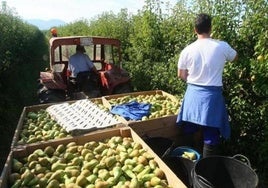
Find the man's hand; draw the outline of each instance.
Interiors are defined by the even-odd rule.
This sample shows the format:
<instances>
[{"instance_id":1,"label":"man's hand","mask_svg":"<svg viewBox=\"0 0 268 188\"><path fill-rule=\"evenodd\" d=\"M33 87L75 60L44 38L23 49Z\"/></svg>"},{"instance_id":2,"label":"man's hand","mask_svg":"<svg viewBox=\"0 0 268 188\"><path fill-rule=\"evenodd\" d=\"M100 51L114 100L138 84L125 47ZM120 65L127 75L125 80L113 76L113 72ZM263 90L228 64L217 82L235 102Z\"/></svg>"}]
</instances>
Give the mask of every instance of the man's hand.
<instances>
[{"instance_id":1,"label":"man's hand","mask_svg":"<svg viewBox=\"0 0 268 188\"><path fill-rule=\"evenodd\" d=\"M100 72L96 69L95 65L92 69L92 70L97 76L99 73Z\"/></svg>"}]
</instances>

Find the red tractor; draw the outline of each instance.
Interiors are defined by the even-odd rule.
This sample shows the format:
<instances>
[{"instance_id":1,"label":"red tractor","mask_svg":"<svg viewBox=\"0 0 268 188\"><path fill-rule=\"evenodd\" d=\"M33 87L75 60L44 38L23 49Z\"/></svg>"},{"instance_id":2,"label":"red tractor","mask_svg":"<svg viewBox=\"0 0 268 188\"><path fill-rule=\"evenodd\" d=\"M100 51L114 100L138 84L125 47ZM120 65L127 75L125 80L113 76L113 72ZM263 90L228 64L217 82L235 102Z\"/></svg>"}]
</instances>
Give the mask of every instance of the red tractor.
<instances>
[{"instance_id":1,"label":"red tractor","mask_svg":"<svg viewBox=\"0 0 268 188\"><path fill-rule=\"evenodd\" d=\"M41 72L40 75L38 91L38 95L40 103L58 102L61 101L79 99L75 97L83 92L88 98L98 97L107 95L132 92L131 82L129 73L122 68L122 58L120 48L121 43L118 39L99 37L73 36L67 37L57 37L57 34L55 30L51 30L53 36L50 40L50 69L45 72ZM85 91L74 87L70 87L70 79L67 73L68 61L70 56L75 53L75 49L77 45L84 46L87 54L93 62L99 73L98 75L92 76L89 80L90 89Z\"/></svg>"}]
</instances>

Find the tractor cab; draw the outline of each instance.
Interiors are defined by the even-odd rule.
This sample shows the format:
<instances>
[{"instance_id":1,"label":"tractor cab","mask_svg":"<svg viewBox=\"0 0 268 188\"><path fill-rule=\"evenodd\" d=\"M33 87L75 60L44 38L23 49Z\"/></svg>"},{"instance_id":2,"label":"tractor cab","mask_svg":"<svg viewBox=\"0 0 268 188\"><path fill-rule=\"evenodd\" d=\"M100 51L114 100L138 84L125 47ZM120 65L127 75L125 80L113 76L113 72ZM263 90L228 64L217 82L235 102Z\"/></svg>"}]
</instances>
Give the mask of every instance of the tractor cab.
<instances>
[{"instance_id":1,"label":"tractor cab","mask_svg":"<svg viewBox=\"0 0 268 188\"><path fill-rule=\"evenodd\" d=\"M39 97L41 103L54 102L55 99L59 98L60 101L70 99L72 98L74 92L85 92L89 98L121 93L131 92L132 88L130 82L130 75L122 67L122 60L120 48L121 43L118 39L102 37L82 36L57 37L56 33L53 29L52 35L54 36L49 40L50 46L49 52L50 54L50 68L48 71L40 73L40 85L38 93ZM70 79L67 71L69 59L75 52L77 44L78 45L84 46L86 53L94 64L99 74L93 78L89 84L93 85L91 91L74 90L70 88L68 83ZM44 93L52 94L52 96L45 94ZM49 98L53 98L52 102ZM56 96L60 94L60 97Z\"/></svg>"}]
</instances>

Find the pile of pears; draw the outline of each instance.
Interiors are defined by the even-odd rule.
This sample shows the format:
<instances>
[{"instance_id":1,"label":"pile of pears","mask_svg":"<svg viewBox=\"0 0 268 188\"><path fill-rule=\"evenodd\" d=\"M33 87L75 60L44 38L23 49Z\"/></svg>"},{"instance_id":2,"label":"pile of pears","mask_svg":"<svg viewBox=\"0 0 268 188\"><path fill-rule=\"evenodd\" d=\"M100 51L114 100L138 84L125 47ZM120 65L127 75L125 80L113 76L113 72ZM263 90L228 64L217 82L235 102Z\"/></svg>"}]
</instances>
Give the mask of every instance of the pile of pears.
<instances>
[{"instance_id":1,"label":"pile of pears","mask_svg":"<svg viewBox=\"0 0 268 188\"><path fill-rule=\"evenodd\" d=\"M51 117L48 112L44 109L40 109L40 110L34 112L34 111L27 112L23 122L22 128L19 135L19 139L17 143L17 145L29 144L44 141L55 139L64 138L71 135L71 133L69 133L54 120Z\"/></svg>"},{"instance_id":2,"label":"pile of pears","mask_svg":"<svg viewBox=\"0 0 268 188\"><path fill-rule=\"evenodd\" d=\"M172 100L169 96L158 94L151 95L149 94L141 94L139 95L128 95L121 97L116 98L108 99L108 102L112 105L118 105L126 103L133 101L136 101L140 103L148 103L152 105L150 110L150 114L149 116L145 116L141 119L144 120L152 119L173 115L177 115L178 113L181 102L179 97L175 96Z\"/></svg>"},{"instance_id":3,"label":"pile of pears","mask_svg":"<svg viewBox=\"0 0 268 188\"><path fill-rule=\"evenodd\" d=\"M113 137L100 141L89 141L83 144L78 144L74 141L67 144L59 144L55 146L47 146L42 149L37 149L28 155L22 158L12 158L12 171L9 177L9 184L11 188L22 187L49 188L108 188L125 188L129 187L142 188L150 187L159 188L169 188L168 182L164 171L160 168L152 155L142 147L140 143L136 142L130 137L113 136Z\"/></svg>"}]
</instances>

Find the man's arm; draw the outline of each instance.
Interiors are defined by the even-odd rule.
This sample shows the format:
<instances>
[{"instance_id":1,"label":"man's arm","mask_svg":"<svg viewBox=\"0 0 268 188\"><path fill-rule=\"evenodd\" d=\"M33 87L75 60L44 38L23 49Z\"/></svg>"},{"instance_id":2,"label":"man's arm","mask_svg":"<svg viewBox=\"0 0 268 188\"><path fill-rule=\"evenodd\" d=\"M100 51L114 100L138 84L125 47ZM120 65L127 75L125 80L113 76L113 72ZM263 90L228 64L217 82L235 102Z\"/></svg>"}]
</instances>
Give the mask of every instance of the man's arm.
<instances>
[{"instance_id":1,"label":"man's arm","mask_svg":"<svg viewBox=\"0 0 268 188\"><path fill-rule=\"evenodd\" d=\"M95 74L99 74L99 73L95 66L93 62L89 57L87 54L83 54L86 56L87 63L90 68L90 71L94 72Z\"/></svg>"},{"instance_id":2,"label":"man's arm","mask_svg":"<svg viewBox=\"0 0 268 188\"><path fill-rule=\"evenodd\" d=\"M187 81L188 71L189 70L183 69L178 69L178 77L185 81Z\"/></svg>"},{"instance_id":3,"label":"man's arm","mask_svg":"<svg viewBox=\"0 0 268 188\"><path fill-rule=\"evenodd\" d=\"M237 52L233 60L232 59L232 63L233 61L237 61L238 57L238 56Z\"/></svg>"},{"instance_id":4,"label":"man's arm","mask_svg":"<svg viewBox=\"0 0 268 188\"><path fill-rule=\"evenodd\" d=\"M93 64L92 70L95 74L99 74L99 73L95 66Z\"/></svg>"}]
</instances>

